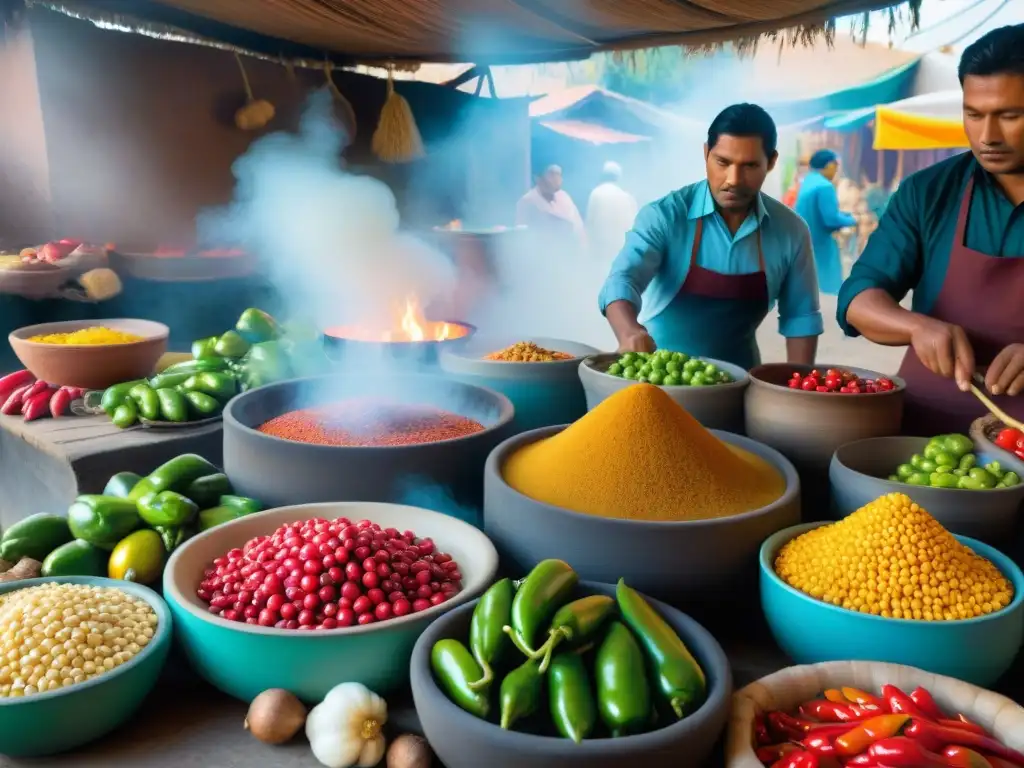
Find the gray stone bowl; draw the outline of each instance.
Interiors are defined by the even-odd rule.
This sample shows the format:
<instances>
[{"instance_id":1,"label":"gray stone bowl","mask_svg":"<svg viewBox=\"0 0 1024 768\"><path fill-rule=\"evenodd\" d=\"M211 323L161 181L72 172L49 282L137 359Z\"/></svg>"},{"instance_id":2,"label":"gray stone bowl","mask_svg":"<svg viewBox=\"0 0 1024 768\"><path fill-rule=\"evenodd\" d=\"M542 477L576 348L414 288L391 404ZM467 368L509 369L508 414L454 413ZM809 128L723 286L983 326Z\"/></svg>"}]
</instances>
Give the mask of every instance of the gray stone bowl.
<instances>
[{"instance_id":1,"label":"gray stone bowl","mask_svg":"<svg viewBox=\"0 0 1024 768\"><path fill-rule=\"evenodd\" d=\"M861 440L844 445L835 452L829 471L833 515L837 519L848 515L881 496L892 493L904 493L926 510L952 533L978 539L991 544L1002 545L1014 532L1024 501L1024 483L1015 487L980 491L923 487L887 480L899 465L907 462L913 454L920 453L928 442L928 438L897 436ZM979 447L978 458L981 465L997 460L1003 468L1015 471L1024 479L1024 464L1005 452L991 453Z\"/></svg>"},{"instance_id":2,"label":"gray stone bowl","mask_svg":"<svg viewBox=\"0 0 1024 768\"><path fill-rule=\"evenodd\" d=\"M784 476L787 488L780 498L764 508L725 518L682 522L638 521L606 518L572 511L538 501L517 492L503 480L502 469L508 456L526 445L551 436L564 429L565 425L531 431L505 440L492 451L486 462L484 477L484 530L498 549L504 571L525 573L543 559L558 558L569 562L584 579L612 584L622 577L634 588L677 604L713 602L718 599L729 599L735 587L756 572L759 547L768 536L800 521L800 481L792 464L779 452L747 438L726 432L711 431L720 439L766 460Z\"/></svg>"},{"instance_id":3,"label":"gray stone bowl","mask_svg":"<svg viewBox=\"0 0 1024 768\"><path fill-rule=\"evenodd\" d=\"M723 361L704 358L732 376L734 382L704 387L676 386L659 386L705 427L742 434L744 427L744 394L749 382L749 376L743 368ZM636 382L605 373L608 367L618 360L620 355L616 353L603 353L588 357L579 364L578 374L586 394L587 410L591 410L606 398Z\"/></svg>"},{"instance_id":4,"label":"gray stone bowl","mask_svg":"<svg viewBox=\"0 0 1024 768\"><path fill-rule=\"evenodd\" d=\"M446 768L613 768L683 768L703 765L710 755L727 721L732 691L732 676L728 660L722 648L707 630L678 609L653 600L651 604L678 634L704 670L708 683L708 694L704 705L686 718L645 734L614 739L604 738L586 740L579 744L560 737L502 730L497 724L474 717L452 703L437 685L431 672L430 655L433 645L442 638L467 642L471 617L477 601L466 604L438 618L419 638L414 648L409 670L414 702L425 735ZM592 594L614 595L614 585L584 582L578 588L577 597ZM546 690L543 701L546 709Z\"/></svg>"},{"instance_id":5,"label":"gray stone bowl","mask_svg":"<svg viewBox=\"0 0 1024 768\"><path fill-rule=\"evenodd\" d=\"M574 342L558 339L534 337L522 338L488 338L476 337L462 346L442 349L439 359L440 368L451 379L497 391L508 397L514 406L513 429L518 432L574 421L586 413L587 403L577 369L582 359L597 352L594 348ZM570 359L545 362L505 362L486 359L486 355L505 348L518 341L530 341L546 349L573 355Z\"/></svg>"}]
</instances>

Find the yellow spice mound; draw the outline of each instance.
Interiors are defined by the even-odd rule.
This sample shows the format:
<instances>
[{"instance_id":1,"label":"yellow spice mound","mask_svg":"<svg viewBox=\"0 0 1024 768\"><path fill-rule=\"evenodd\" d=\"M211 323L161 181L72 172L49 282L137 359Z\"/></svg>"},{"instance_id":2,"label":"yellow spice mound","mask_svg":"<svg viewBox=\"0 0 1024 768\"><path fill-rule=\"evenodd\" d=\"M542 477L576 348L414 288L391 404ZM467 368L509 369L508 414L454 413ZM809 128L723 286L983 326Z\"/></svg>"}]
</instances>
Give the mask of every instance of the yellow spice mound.
<instances>
[{"instance_id":1,"label":"yellow spice mound","mask_svg":"<svg viewBox=\"0 0 1024 768\"><path fill-rule=\"evenodd\" d=\"M658 386L637 383L616 393L562 432L522 448L508 458L503 469L504 479L512 488L536 500L573 511L611 518L663 521L687 521L724 517L758 509L778 499L785 492L785 479L769 464L750 453L728 446L710 433Z\"/></svg>"},{"instance_id":2,"label":"yellow spice mound","mask_svg":"<svg viewBox=\"0 0 1024 768\"><path fill-rule=\"evenodd\" d=\"M904 494L890 494L877 499L841 521L809 531L784 545L775 562L776 573L789 585L819 600L852 610L885 617L933 621L965 619L994 612L1007 606L1013 599L1013 587L996 566L956 540L935 518Z\"/></svg>"},{"instance_id":3,"label":"yellow spice mound","mask_svg":"<svg viewBox=\"0 0 1024 768\"><path fill-rule=\"evenodd\" d=\"M97 326L78 330L73 332L40 335L29 338L30 342L59 345L93 345L97 346L130 343L143 341L144 337L130 333Z\"/></svg>"}]
</instances>

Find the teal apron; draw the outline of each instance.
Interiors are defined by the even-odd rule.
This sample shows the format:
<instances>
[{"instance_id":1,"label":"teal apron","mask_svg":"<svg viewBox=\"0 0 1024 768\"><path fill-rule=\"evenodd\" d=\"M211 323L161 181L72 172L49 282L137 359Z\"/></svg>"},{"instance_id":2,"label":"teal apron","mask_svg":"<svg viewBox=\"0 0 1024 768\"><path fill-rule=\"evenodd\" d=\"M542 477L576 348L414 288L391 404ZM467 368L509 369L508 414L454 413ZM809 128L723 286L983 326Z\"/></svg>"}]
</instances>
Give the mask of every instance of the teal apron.
<instances>
[{"instance_id":1,"label":"teal apron","mask_svg":"<svg viewBox=\"0 0 1024 768\"><path fill-rule=\"evenodd\" d=\"M729 362L748 370L760 363L760 355L756 340L756 331L767 315L770 307L760 227L757 231L759 271L747 274L727 274L713 271L700 266L697 261L705 222L702 217L697 223L687 276L678 294L664 310L645 324L658 348Z\"/></svg>"}]
</instances>

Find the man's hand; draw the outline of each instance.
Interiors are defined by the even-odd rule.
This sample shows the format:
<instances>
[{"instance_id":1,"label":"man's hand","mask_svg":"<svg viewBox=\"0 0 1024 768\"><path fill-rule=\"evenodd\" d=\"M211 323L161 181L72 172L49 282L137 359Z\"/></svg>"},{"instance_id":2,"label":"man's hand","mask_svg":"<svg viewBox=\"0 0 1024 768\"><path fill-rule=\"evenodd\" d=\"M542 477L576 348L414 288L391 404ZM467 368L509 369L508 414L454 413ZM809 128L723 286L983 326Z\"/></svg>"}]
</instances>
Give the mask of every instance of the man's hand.
<instances>
[{"instance_id":1,"label":"man's hand","mask_svg":"<svg viewBox=\"0 0 1024 768\"><path fill-rule=\"evenodd\" d=\"M654 340L642 325L637 324L635 327L629 328L618 334L619 353L634 352L654 352L656 348Z\"/></svg>"},{"instance_id":2,"label":"man's hand","mask_svg":"<svg viewBox=\"0 0 1024 768\"><path fill-rule=\"evenodd\" d=\"M1024 344L1018 343L1005 347L995 358L987 371L985 381L987 389L994 395L1006 394L1012 396L1020 395L1024 390Z\"/></svg>"},{"instance_id":3,"label":"man's hand","mask_svg":"<svg viewBox=\"0 0 1024 768\"><path fill-rule=\"evenodd\" d=\"M955 379L958 387L965 392L970 390L972 376L975 370L975 361L973 349L962 327L947 323L919 314L915 319L910 341L912 347L920 360L927 369L942 377Z\"/></svg>"}]
</instances>

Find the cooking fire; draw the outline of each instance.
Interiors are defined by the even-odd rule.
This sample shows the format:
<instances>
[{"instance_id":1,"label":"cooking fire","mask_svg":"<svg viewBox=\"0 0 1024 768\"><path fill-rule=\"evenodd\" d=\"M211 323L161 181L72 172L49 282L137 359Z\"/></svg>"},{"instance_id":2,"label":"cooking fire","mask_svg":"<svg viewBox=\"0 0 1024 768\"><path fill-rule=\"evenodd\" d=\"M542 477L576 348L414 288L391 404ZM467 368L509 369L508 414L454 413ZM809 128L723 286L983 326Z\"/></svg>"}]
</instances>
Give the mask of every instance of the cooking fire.
<instances>
[{"instance_id":1,"label":"cooking fire","mask_svg":"<svg viewBox=\"0 0 1024 768\"><path fill-rule=\"evenodd\" d=\"M408 297L403 308L396 311L392 329L388 330L373 329L358 325L333 326L324 330L325 335L333 339L375 343L397 343L438 342L462 338L470 333L470 328L460 323L428 320L424 317L416 297Z\"/></svg>"}]
</instances>

